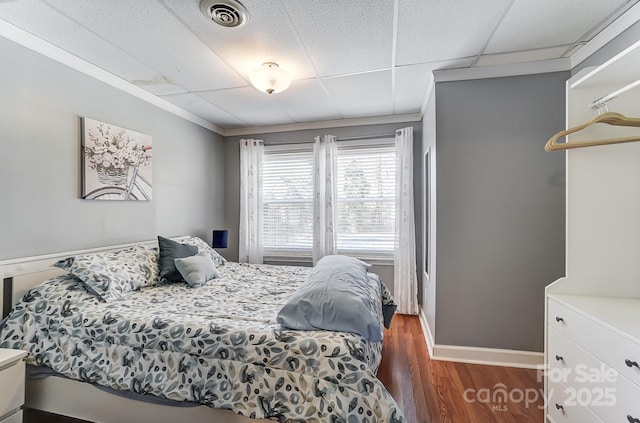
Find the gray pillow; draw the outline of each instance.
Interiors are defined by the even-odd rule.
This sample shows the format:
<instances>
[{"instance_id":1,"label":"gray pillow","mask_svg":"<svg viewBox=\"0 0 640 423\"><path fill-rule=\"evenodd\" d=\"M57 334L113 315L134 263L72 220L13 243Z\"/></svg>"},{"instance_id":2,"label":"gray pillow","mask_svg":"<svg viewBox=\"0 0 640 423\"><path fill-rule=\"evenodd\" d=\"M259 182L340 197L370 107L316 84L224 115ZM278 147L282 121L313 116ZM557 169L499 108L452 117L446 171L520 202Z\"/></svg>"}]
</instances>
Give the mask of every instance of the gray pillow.
<instances>
[{"instance_id":1,"label":"gray pillow","mask_svg":"<svg viewBox=\"0 0 640 423\"><path fill-rule=\"evenodd\" d=\"M197 255L184 258L178 258L174 260L175 266L186 282L192 287L196 287L201 286L210 280L219 277L219 273L213 261L207 253L201 253Z\"/></svg>"},{"instance_id":2,"label":"gray pillow","mask_svg":"<svg viewBox=\"0 0 640 423\"><path fill-rule=\"evenodd\" d=\"M198 248L195 246L183 244L158 235L159 255L158 259L159 277L161 283L180 282L183 280L175 265L174 260L177 258L184 258L198 254Z\"/></svg>"},{"instance_id":3,"label":"gray pillow","mask_svg":"<svg viewBox=\"0 0 640 423\"><path fill-rule=\"evenodd\" d=\"M380 296L380 293L372 289L367 275L370 265L352 257L335 255L322 258L310 272L306 280L294 293L278 313L277 320L283 327L300 330L316 330L321 329L357 333L371 341L377 342L382 341L382 329L375 310L375 298Z\"/></svg>"}]
</instances>

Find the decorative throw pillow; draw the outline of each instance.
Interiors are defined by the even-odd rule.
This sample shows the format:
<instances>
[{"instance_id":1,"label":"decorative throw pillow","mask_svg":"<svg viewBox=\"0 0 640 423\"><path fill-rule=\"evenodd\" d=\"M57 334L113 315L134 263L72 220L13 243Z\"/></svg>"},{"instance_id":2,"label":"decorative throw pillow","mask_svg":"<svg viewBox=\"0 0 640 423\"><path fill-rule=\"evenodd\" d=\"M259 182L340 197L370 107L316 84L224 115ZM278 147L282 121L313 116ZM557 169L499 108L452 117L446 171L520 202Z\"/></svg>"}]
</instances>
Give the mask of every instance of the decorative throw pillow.
<instances>
[{"instance_id":1,"label":"decorative throw pillow","mask_svg":"<svg viewBox=\"0 0 640 423\"><path fill-rule=\"evenodd\" d=\"M199 237L190 237L181 241L182 243L195 246L198 248L198 253L204 253L208 254L216 266L222 266L228 261Z\"/></svg>"},{"instance_id":2,"label":"decorative throw pillow","mask_svg":"<svg viewBox=\"0 0 640 423\"><path fill-rule=\"evenodd\" d=\"M382 340L382 330L372 295L381 295L377 290L372 294L367 272L371 266L357 259L346 256L335 255L322 258L310 272L306 280L293 294L278 313L277 320L283 327L300 330L316 330L321 329L357 333L371 341L378 342Z\"/></svg>"},{"instance_id":3,"label":"decorative throw pillow","mask_svg":"<svg viewBox=\"0 0 640 423\"><path fill-rule=\"evenodd\" d=\"M196 255L198 252L198 248L192 245L187 245L158 235L159 255L158 261L159 273L159 278L161 283L179 282L183 280L182 276L176 267L175 263L175 259L179 258L183 258Z\"/></svg>"},{"instance_id":4,"label":"decorative throw pillow","mask_svg":"<svg viewBox=\"0 0 640 423\"><path fill-rule=\"evenodd\" d=\"M192 287L198 287L203 285L207 282L219 276L219 273L214 263L208 254L204 253L200 253L196 255L184 258L178 258L174 260L177 269L187 283Z\"/></svg>"},{"instance_id":5,"label":"decorative throw pillow","mask_svg":"<svg viewBox=\"0 0 640 423\"><path fill-rule=\"evenodd\" d=\"M157 281L158 276L157 255L153 250L140 246L135 246L129 248L112 252L106 252L91 254L87 254L71 257L59 261L53 265L67 271L82 281L87 288L105 302L122 298L128 293L141 287L151 285Z\"/></svg>"}]
</instances>

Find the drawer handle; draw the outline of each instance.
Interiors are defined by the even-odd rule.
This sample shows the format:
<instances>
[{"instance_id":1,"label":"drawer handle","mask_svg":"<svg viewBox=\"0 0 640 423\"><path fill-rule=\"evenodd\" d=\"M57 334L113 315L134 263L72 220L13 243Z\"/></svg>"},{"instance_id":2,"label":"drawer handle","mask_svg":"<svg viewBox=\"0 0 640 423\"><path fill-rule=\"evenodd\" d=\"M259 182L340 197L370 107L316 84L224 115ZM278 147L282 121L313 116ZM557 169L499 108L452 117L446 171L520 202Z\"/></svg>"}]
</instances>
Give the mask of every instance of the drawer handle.
<instances>
[{"instance_id":1,"label":"drawer handle","mask_svg":"<svg viewBox=\"0 0 640 423\"><path fill-rule=\"evenodd\" d=\"M634 367L640 367L636 361L631 361L630 359L626 359L625 362L626 365L631 368ZM640 423L640 421L637 422Z\"/></svg>"},{"instance_id":2,"label":"drawer handle","mask_svg":"<svg viewBox=\"0 0 640 423\"><path fill-rule=\"evenodd\" d=\"M627 415L628 422L631 423L640 423L640 419L632 417L631 415Z\"/></svg>"},{"instance_id":3,"label":"drawer handle","mask_svg":"<svg viewBox=\"0 0 640 423\"><path fill-rule=\"evenodd\" d=\"M562 356L556 355L555 354L555 359L558 361L564 361L564 358Z\"/></svg>"},{"instance_id":4,"label":"drawer handle","mask_svg":"<svg viewBox=\"0 0 640 423\"><path fill-rule=\"evenodd\" d=\"M564 322L564 318L557 316L555 318L556 322Z\"/></svg>"}]
</instances>

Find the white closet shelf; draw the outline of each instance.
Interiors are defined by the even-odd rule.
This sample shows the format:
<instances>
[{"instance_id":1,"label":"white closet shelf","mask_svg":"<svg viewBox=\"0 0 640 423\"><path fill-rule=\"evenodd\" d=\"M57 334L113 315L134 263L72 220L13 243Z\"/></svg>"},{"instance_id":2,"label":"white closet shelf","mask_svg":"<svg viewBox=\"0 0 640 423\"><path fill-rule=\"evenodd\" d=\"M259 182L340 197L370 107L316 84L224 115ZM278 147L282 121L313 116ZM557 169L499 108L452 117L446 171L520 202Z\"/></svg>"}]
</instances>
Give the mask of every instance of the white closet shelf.
<instances>
[{"instance_id":1,"label":"white closet shelf","mask_svg":"<svg viewBox=\"0 0 640 423\"><path fill-rule=\"evenodd\" d=\"M640 40L608 61L589 72L571 84L571 89L601 86L612 86L612 92L624 87L640 79L640 75L637 65L640 61Z\"/></svg>"}]
</instances>

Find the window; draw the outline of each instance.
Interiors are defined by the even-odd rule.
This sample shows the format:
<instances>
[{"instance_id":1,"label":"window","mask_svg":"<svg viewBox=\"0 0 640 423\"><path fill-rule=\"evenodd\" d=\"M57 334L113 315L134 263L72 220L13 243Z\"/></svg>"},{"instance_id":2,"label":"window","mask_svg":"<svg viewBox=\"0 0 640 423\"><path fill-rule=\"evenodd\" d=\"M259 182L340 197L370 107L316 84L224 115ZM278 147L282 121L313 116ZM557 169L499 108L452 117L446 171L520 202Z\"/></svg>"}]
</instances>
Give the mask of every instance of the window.
<instances>
[{"instance_id":1,"label":"window","mask_svg":"<svg viewBox=\"0 0 640 423\"><path fill-rule=\"evenodd\" d=\"M388 257L393 255L395 223L395 150L394 139L379 140L338 141L336 185L337 189L336 214L337 248L339 254L350 254L362 257ZM313 241L313 144L265 146L263 168L263 233L264 253L268 256L311 256Z\"/></svg>"},{"instance_id":2,"label":"window","mask_svg":"<svg viewBox=\"0 0 640 423\"><path fill-rule=\"evenodd\" d=\"M263 243L265 255L310 255L312 249L313 227L313 159L312 148L309 144L303 149L286 146L265 146L263 166Z\"/></svg>"},{"instance_id":3,"label":"window","mask_svg":"<svg viewBox=\"0 0 640 423\"><path fill-rule=\"evenodd\" d=\"M356 145L345 142L338 144L337 173L337 203L336 218L338 222L337 233L337 248L340 253L360 253L380 255L392 254L394 247L395 217L395 148L392 139L382 144L372 144L369 140L366 145Z\"/></svg>"}]
</instances>

